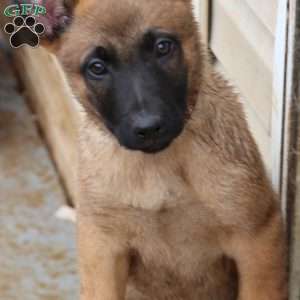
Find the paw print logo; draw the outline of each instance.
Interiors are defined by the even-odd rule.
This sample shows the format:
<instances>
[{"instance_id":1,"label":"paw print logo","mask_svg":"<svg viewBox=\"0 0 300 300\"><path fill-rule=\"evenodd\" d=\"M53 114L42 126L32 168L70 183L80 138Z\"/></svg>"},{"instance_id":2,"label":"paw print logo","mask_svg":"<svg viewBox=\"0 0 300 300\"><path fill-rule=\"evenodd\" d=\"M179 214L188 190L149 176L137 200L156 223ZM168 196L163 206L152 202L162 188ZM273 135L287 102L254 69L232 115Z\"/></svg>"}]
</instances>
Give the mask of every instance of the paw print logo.
<instances>
[{"instance_id":1,"label":"paw print logo","mask_svg":"<svg viewBox=\"0 0 300 300\"><path fill-rule=\"evenodd\" d=\"M39 36L44 33L45 29L44 25L36 22L35 18L32 16L28 16L24 19L21 15L14 18L13 23L7 23L4 28L5 32L10 35L10 43L13 48L18 48L22 46L27 45L33 48L39 46Z\"/></svg>"}]
</instances>

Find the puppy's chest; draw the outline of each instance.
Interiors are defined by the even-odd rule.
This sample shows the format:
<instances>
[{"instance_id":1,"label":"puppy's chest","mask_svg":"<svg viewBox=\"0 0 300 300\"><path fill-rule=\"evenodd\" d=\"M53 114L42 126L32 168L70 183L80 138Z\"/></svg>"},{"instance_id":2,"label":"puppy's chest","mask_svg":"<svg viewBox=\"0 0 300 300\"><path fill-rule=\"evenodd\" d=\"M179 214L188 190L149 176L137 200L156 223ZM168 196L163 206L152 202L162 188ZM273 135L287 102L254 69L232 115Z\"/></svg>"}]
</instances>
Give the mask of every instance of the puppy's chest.
<instances>
[{"instance_id":1,"label":"puppy's chest","mask_svg":"<svg viewBox=\"0 0 300 300\"><path fill-rule=\"evenodd\" d=\"M143 252L151 256L151 251L160 252L166 258L173 262L173 254L177 257L187 254L196 254L192 251L202 252L206 252L206 248L210 248L216 244L217 240L218 225L212 212L200 203L195 203L191 202L185 204L181 203L174 207L167 207L157 211L150 211L140 210L140 215L136 211L135 219L132 224L137 229L131 228L133 233L132 243ZM158 252L153 255L157 257ZM131 222L129 217L129 227ZM203 245L204 241L206 245Z\"/></svg>"},{"instance_id":2,"label":"puppy's chest","mask_svg":"<svg viewBox=\"0 0 300 300\"><path fill-rule=\"evenodd\" d=\"M164 269L167 273L173 269L187 277L195 268L199 270L198 264L205 268L218 254L217 238L218 224L214 212L206 203L206 199L200 199L186 179L181 174L167 168L153 167L149 165L146 171L142 168L133 170L126 168L119 172L115 172L113 176L104 173L101 179L101 187L97 186L93 195L96 199L98 208L104 212L104 217L101 221L104 226L123 235L122 231L129 236L129 244L135 254L133 258L134 266Z\"/></svg>"},{"instance_id":3,"label":"puppy's chest","mask_svg":"<svg viewBox=\"0 0 300 300\"><path fill-rule=\"evenodd\" d=\"M192 188L179 176L167 170L145 170L141 168L134 170L127 168L118 172L104 173L102 172L84 182L85 186L86 194L90 194L92 198L96 199L100 206L129 207L139 209L143 209L147 211L159 211L166 208L175 207L183 203L187 204L198 200Z\"/></svg>"},{"instance_id":4,"label":"puppy's chest","mask_svg":"<svg viewBox=\"0 0 300 300\"><path fill-rule=\"evenodd\" d=\"M151 290L151 293L155 293L155 289L169 293L171 289L173 293L181 294L187 286L200 286L200 283L210 270L212 265L221 257L221 253L217 237L217 226L211 221L212 215L199 205L192 204L185 206L180 206L155 213L149 214L141 215L140 220L135 220L134 225L135 229L131 228L133 236L129 243L131 250L131 256L130 273L132 282L142 290Z\"/></svg>"}]
</instances>

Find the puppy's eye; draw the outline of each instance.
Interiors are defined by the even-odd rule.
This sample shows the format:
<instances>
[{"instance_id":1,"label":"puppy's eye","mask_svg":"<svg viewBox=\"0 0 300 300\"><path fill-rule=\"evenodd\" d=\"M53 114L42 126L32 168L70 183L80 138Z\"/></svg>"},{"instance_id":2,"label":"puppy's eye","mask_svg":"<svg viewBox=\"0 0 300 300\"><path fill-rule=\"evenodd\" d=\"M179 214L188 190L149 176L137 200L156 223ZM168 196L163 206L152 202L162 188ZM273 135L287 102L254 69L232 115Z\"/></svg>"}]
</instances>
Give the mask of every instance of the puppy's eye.
<instances>
[{"instance_id":1,"label":"puppy's eye","mask_svg":"<svg viewBox=\"0 0 300 300\"><path fill-rule=\"evenodd\" d=\"M108 73L108 71L104 63L101 59L95 58L94 58L90 60L87 65L87 69L86 69L88 74L91 79L98 80L104 78L102 77Z\"/></svg>"},{"instance_id":2,"label":"puppy's eye","mask_svg":"<svg viewBox=\"0 0 300 300\"><path fill-rule=\"evenodd\" d=\"M175 42L169 39L161 39L160 41L159 39L155 46L156 55L159 57L167 56L168 55L172 53L175 47Z\"/></svg>"}]
</instances>

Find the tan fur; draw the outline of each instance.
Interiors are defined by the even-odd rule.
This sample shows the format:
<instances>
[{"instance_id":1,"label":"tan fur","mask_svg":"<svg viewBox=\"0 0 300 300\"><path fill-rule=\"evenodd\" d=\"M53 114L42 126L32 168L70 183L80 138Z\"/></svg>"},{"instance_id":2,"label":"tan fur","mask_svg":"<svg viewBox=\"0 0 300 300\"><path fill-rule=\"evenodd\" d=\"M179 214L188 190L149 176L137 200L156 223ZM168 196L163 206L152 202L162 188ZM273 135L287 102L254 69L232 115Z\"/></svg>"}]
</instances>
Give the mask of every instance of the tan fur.
<instances>
[{"instance_id":1,"label":"tan fur","mask_svg":"<svg viewBox=\"0 0 300 300\"><path fill-rule=\"evenodd\" d=\"M193 20L189 0L142 0L102 1L91 0L80 2L75 12L74 23L63 37L58 56L68 72L71 83L85 109L80 136L79 182L81 197L78 209L79 250L82 285L81 300L286 300L285 249L284 232L278 203L267 179L259 153L247 126L242 108L237 96L225 80L216 74L198 40L197 27ZM129 60L131 51L141 33L149 27L159 27L169 31L175 31L181 39L189 72L189 104L190 112L184 131L169 148L155 155L129 151L121 147L104 126L86 100L88 92L79 72L80 61L91 47L107 43L115 46L124 61Z\"/></svg>"}]
</instances>

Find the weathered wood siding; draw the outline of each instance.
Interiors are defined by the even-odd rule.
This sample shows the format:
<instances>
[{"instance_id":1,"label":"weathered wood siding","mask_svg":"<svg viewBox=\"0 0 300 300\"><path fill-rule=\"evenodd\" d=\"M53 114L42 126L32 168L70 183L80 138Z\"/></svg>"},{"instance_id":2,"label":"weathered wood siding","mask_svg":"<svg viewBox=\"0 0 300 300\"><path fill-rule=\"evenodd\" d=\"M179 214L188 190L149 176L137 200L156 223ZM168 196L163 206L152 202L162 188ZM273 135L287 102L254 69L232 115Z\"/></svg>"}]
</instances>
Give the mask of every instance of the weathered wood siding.
<instances>
[{"instance_id":1,"label":"weathered wood siding","mask_svg":"<svg viewBox=\"0 0 300 300\"><path fill-rule=\"evenodd\" d=\"M202 35L218 61L219 68L222 69L225 76L229 78L237 88L245 105L245 108L250 125L263 156L270 174L273 172L272 167L272 159L271 150L272 140L272 106L274 53L275 47L278 0L267 0L263 1L255 0L237 0L233 1L215 0L194 0L196 15L200 24L200 31Z\"/></svg>"}]
</instances>

